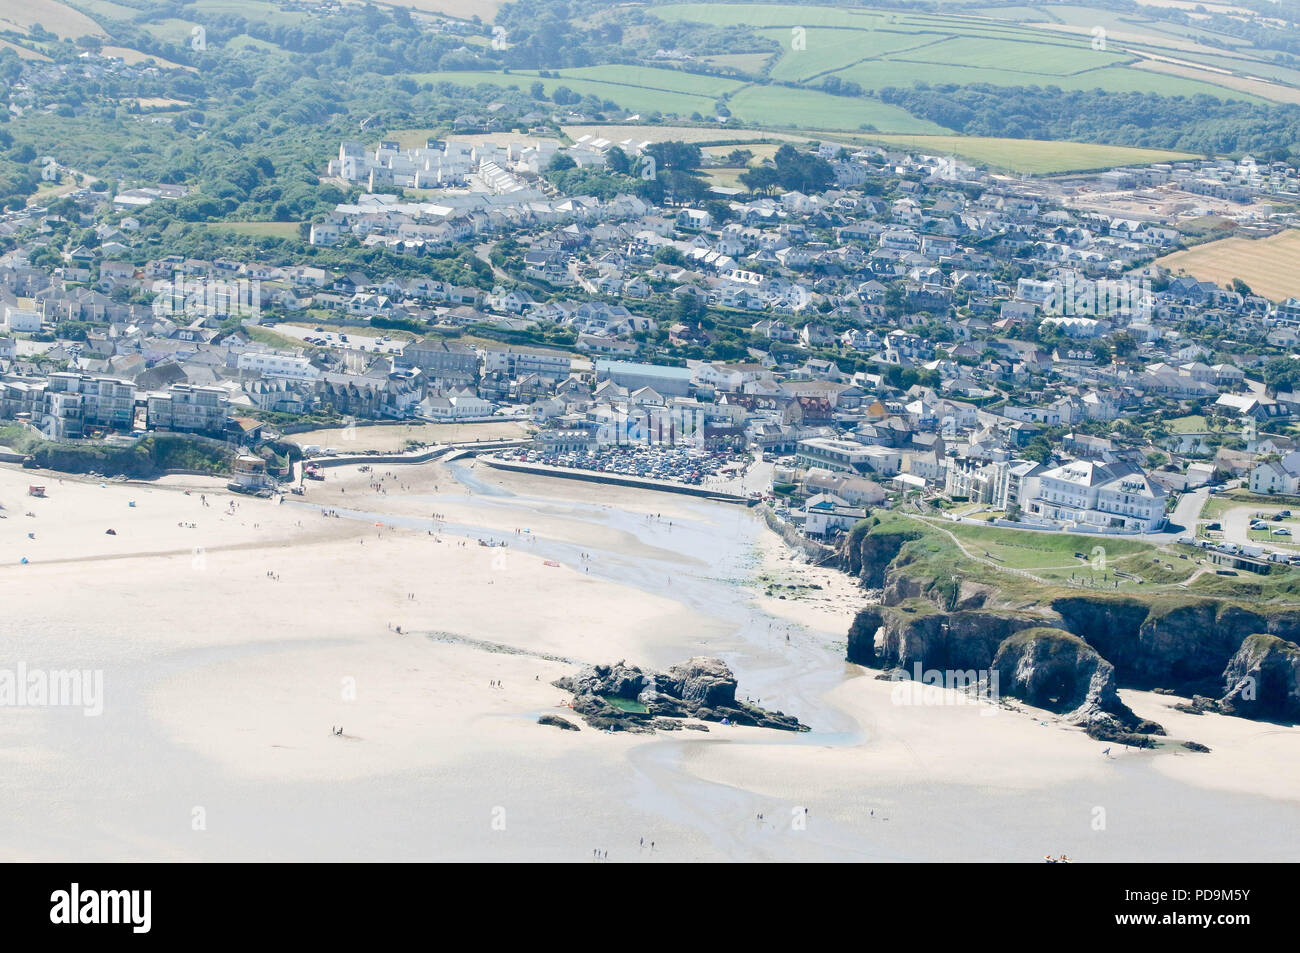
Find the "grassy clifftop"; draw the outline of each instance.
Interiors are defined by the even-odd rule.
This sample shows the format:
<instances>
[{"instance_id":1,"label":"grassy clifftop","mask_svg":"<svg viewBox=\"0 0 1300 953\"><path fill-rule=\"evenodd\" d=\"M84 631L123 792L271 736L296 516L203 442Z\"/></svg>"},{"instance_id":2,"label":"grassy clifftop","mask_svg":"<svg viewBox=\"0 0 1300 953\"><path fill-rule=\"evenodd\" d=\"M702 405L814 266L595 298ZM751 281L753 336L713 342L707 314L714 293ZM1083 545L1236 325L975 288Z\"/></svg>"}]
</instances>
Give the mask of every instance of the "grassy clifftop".
<instances>
[{"instance_id":1,"label":"grassy clifftop","mask_svg":"<svg viewBox=\"0 0 1300 953\"><path fill-rule=\"evenodd\" d=\"M150 435L130 446L98 443L75 444L46 441L20 427L0 428L0 444L31 456L38 467L72 473L99 473L108 476L124 476L136 478L150 478L172 470L187 470L219 475L229 472L234 454L229 449L177 434Z\"/></svg>"},{"instance_id":2,"label":"grassy clifftop","mask_svg":"<svg viewBox=\"0 0 1300 953\"><path fill-rule=\"evenodd\" d=\"M1170 607L1210 598L1254 606L1261 603L1300 604L1300 569L1277 564L1268 575L1238 569L1235 575L1219 575L1198 548L1175 543L1155 544L1131 538L1016 530L883 510L856 526L841 547L843 567L872 588L893 588L899 597L924 594L949 610L970 602L1016 608L1046 603L1058 598L1085 593L1097 596L1135 596Z\"/></svg>"}]
</instances>

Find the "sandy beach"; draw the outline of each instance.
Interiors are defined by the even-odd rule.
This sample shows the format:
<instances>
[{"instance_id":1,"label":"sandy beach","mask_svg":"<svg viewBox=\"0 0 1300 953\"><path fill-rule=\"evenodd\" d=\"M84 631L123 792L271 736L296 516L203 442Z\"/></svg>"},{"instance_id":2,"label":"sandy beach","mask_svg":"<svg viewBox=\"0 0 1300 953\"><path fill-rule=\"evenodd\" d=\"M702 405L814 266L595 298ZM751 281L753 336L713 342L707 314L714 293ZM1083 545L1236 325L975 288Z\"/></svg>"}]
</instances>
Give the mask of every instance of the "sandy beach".
<instances>
[{"instance_id":1,"label":"sandy beach","mask_svg":"<svg viewBox=\"0 0 1300 953\"><path fill-rule=\"evenodd\" d=\"M590 860L605 849L611 862L714 860L1036 860L1063 852L1078 860L1296 860L1300 849L1271 832L1300 824L1300 730L1214 715L1179 715L1170 696L1124 692L1133 709L1166 725L1171 741L1196 740L1214 749L1203 755L1173 745L1154 751L1110 751L1045 711L981 708L951 694L900 705L895 685L843 660L846 629L865 595L838 571L806 566L747 508L667 494L495 471L469 462L337 469L284 502L232 496L220 482L185 476L131 485L0 467L1 667L103 672L103 714L56 706L0 707L0 858L8 860ZM803 734L724 726L646 736L562 731L536 722L566 699L550 682L583 663L620 661L657 669L702 654L721 656L739 676L741 694L797 716L813 730ZM28 483L45 484L49 498L28 498Z\"/></svg>"}]
</instances>

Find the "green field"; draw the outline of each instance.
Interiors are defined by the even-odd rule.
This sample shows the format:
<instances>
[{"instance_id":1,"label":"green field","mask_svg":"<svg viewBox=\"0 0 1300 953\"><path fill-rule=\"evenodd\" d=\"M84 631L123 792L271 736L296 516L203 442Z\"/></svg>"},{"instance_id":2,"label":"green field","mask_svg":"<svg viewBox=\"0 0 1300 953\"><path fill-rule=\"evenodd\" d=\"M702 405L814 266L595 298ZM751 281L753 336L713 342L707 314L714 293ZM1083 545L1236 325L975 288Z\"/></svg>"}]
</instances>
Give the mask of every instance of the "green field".
<instances>
[{"instance_id":1,"label":"green field","mask_svg":"<svg viewBox=\"0 0 1300 953\"><path fill-rule=\"evenodd\" d=\"M869 89L927 83L1058 86L1068 90L1101 89L1112 92L1140 92L1174 96L1204 94L1253 102L1262 101L1236 79L1206 71L1184 76L1136 68L1137 50L1209 65L1214 58L1225 68L1300 86L1300 72L1253 55L1221 62L1234 55L1232 38L1144 16L1077 6L984 8L977 17L962 13L912 14L823 6L739 3L686 3L651 8L652 14L671 21L750 27L781 44L783 52L766 74L779 81L810 82L831 74ZM1103 49L1093 49L1091 29L1099 25L1117 37Z\"/></svg>"},{"instance_id":2,"label":"green field","mask_svg":"<svg viewBox=\"0 0 1300 953\"><path fill-rule=\"evenodd\" d=\"M942 134L945 128L926 120L916 118L901 108L872 99L836 96L818 91L777 86L748 86L728 99L728 106L736 118L749 122L777 127L831 130L858 130L868 126L882 132L926 134Z\"/></svg>"},{"instance_id":3,"label":"green field","mask_svg":"<svg viewBox=\"0 0 1300 953\"><path fill-rule=\"evenodd\" d=\"M672 69L624 65L603 65L557 71L562 77L593 81L621 86L640 87L717 98L733 92L745 84L741 81Z\"/></svg>"},{"instance_id":4,"label":"green field","mask_svg":"<svg viewBox=\"0 0 1300 953\"><path fill-rule=\"evenodd\" d=\"M913 49L944 41L943 38L902 33L877 31L866 32L851 30L814 27L806 30L806 49L791 49L791 31L779 29L762 30L760 34L783 44L784 52L768 73L772 78L781 81L804 81L884 54Z\"/></svg>"},{"instance_id":5,"label":"green field","mask_svg":"<svg viewBox=\"0 0 1300 953\"><path fill-rule=\"evenodd\" d=\"M214 222L207 225L208 229L232 232L240 235L256 237L273 237L295 239L299 238L299 223L293 222Z\"/></svg>"},{"instance_id":6,"label":"green field","mask_svg":"<svg viewBox=\"0 0 1300 953\"><path fill-rule=\"evenodd\" d=\"M1068 91L1153 94L1170 97L1204 95L1259 104L1300 98L1300 70L1271 60L1268 52L1248 51L1202 29L1156 19L1143 11L1125 12L1090 8L1086 4L988 7L975 11L952 4L951 12L917 13L822 5L717 2L668 4L648 7L646 13L669 22L747 28L780 46L778 53L736 51L703 58L745 75L722 77L657 66L603 65L559 70L542 79L533 71L462 71L416 75L419 81L512 86L523 92L538 81L549 98L561 86L601 102L601 111L715 119L721 106L741 123L776 129L933 136L951 132L934 121L919 118L874 96L880 89L928 84L1056 87ZM987 139L950 150L978 164L1030 174L1096 170L1122 164L1185 158L1184 154L1097 146L1005 145L1006 141ZM818 87L831 80L858 85L865 95L835 96ZM1115 39L1095 49L1091 30L1103 25ZM207 3L257 3L263 0L201 0ZM1253 75L1265 76L1274 86L1246 79ZM1210 72L1213 62L1234 74Z\"/></svg>"},{"instance_id":7,"label":"green field","mask_svg":"<svg viewBox=\"0 0 1300 953\"><path fill-rule=\"evenodd\" d=\"M541 82L548 96L561 86L581 95L591 95L637 113L671 112L686 118L695 113L708 117L714 116L717 98L728 94L727 106L738 120L788 129L798 126L828 130L856 130L868 126L884 132L936 134L946 131L941 126L914 117L901 108L870 99L835 96L816 90L753 84L667 69L604 66L557 71L558 77L541 77L531 71L464 71L421 74L412 77L421 82L444 81L473 86L482 83L514 87L526 92L534 82Z\"/></svg>"},{"instance_id":8,"label":"green field","mask_svg":"<svg viewBox=\"0 0 1300 953\"><path fill-rule=\"evenodd\" d=\"M502 87L513 86L526 93L534 82L541 82L547 95L551 96L558 87L565 87L580 95L592 95L603 101L612 102L625 109L638 113L667 112L687 116L697 113L707 116L714 115L715 99L709 96L667 91L663 86L643 87L572 77L564 70L562 78L542 78L533 73L522 71L451 71L438 73L416 74L412 78L419 82L448 82L471 87L485 83ZM660 82L669 82L670 78L664 77Z\"/></svg>"},{"instance_id":9,"label":"green field","mask_svg":"<svg viewBox=\"0 0 1300 953\"><path fill-rule=\"evenodd\" d=\"M272 25L301 23L306 17L305 13L281 10L278 5L262 0L196 0L186 7L196 15L217 15L228 14L241 16L247 19L263 22Z\"/></svg>"}]
</instances>

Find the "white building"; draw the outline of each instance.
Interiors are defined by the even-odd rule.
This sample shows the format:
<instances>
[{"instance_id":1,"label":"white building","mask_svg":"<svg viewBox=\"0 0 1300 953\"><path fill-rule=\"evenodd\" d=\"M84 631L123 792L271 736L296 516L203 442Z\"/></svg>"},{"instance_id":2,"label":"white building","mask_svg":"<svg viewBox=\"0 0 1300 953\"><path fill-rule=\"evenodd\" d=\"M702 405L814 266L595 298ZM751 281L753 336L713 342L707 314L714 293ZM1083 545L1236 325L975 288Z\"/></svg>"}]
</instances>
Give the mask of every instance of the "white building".
<instances>
[{"instance_id":1,"label":"white building","mask_svg":"<svg viewBox=\"0 0 1300 953\"><path fill-rule=\"evenodd\" d=\"M253 371L268 377L278 377L296 380L315 380L320 372L306 357L274 351L250 351L239 354L237 368L242 371Z\"/></svg>"},{"instance_id":2,"label":"white building","mask_svg":"<svg viewBox=\"0 0 1300 953\"><path fill-rule=\"evenodd\" d=\"M1063 524L1146 532L1156 532L1164 526L1167 492L1148 478L1139 468L1128 464L1074 460L1025 480L1021 508L1030 515L1046 521Z\"/></svg>"},{"instance_id":3,"label":"white building","mask_svg":"<svg viewBox=\"0 0 1300 953\"><path fill-rule=\"evenodd\" d=\"M35 311L6 306L4 310L4 327L11 332L39 332L41 328L41 316Z\"/></svg>"},{"instance_id":4,"label":"white building","mask_svg":"<svg viewBox=\"0 0 1300 953\"><path fill-rule=\"evenodd\" d=\"M1272 494L1297 495L1300 491L1300 452L1293 451L1276 460L1261 463L1250 472L1249 483L1251 491L1258 494Z\"/></svg>"}]
</instances>

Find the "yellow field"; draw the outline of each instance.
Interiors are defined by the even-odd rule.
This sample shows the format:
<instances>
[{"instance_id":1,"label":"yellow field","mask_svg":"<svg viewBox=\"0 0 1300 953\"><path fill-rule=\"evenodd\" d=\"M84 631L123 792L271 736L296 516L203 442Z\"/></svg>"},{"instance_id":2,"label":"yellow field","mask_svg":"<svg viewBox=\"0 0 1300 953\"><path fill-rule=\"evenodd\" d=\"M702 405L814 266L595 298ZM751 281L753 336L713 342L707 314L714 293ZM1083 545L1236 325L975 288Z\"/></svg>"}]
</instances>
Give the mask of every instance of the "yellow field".
<instances>
[{"instance_id":1,"label":"yellow field","mask_svg":"<svg viewBox=\"0 0 1300 953\"><path fill-rule=\"evenodd\" d=\"M563 126L562 130L571 138L576 139L584 135L591 135L615 141L630 139L652 142L676 141L689 142L727 142L763 139L786 141L809 141L809 136L762 130L731 128L725 126L707 127L629 124L625 125L581 125Z\"/></svg>"},{"instance_id":2,"label":"yellow field","mask_svg":"<svg viewBox=\"0 0 1300 953\"><path fill-rule=\"evenodd\" d=\"M134 65L151 60L161 68L182 69L197 72L193 67L179 64L151 54L146 54L131 48L112 46L105 45L102 50L104 55L120 58L128 65Z\"/></svg>"},{"instance_id":3,"label":"yellow field","mask_svg":"<svg viewBox=\"0 0 1300 953\"><path fill-rule=\"evenodd\" d=\"M157 109L162 110L190 106L189 102L173 99L152 97L154 98L138 98L134 101L142 109Z\"/></svg>"},{"instance_id":4,"label":"yellow field","mask_svg":"<svg viewBox=\"0 0 1300 953\"><path fill-rule=\"evenodd\" d=\"M589 134L616 141L631 138L655 142L673 140L692 142L728 142L760 139L797 142L825 141L854 145L871 144L937 155L952 155L977 165L1036 175L1058 174L1193 158L1188 153L1074 142L984 137L889 134L815 130L798 133L737 128L641 125L575 125L562 128L573 139Z\"/></svg>"},{"instance_id":5,"label":"yellow field","mask_svg":"<svg viewBox=\"0 0 1300 953\"><path fill-rule=\"evenodd\" d=\"M1300 104L1300 89L1241 76L1227 75L1194 67L1157 60L1143 60L1134 64L1135 68L1193 79L1198 79L1257 96L1275 102Z\"/></svg>"},{"instance_id":6,"label":"yellow field","mask_svg":"<svg viewBox=\"0 0 1300 953\"><path fill-rule=\"evenodd\" d=\"M848 135L825 132L824 137L830 141L864 141L926 154L951 155L975 164L1027 174L1046 175L1106 169L1124 165L1138 165L1195 158L1187 153L1076 142L963 136L932 136L865 134Z\"/></svg>"},{"instance_id":7,"label":"yellow field","mask_svg":"<svg viewBox=\"0 0 1300 953\"><path fill-rule=\"evenodd\" d=\"M75 39L82 36L107 37L105 31L91 18L56 0L23 0L22 3L6 3L0 10L0 29L15 28L25 33L32 24L39 24L46 30L62 38Z\"/></svg>"},{"instance_id":8,"label":"yellow field","mask_svg":"<svg viewBox=\"0 0 1300 953\"><path fill-rule=\"evenodd\" d=\"M19 45L6 40L0 39L0 49L11 49L22 59L33 59L46 61L50 61L50 57L36 51L28 49Z\"/></svg>"},{"instance_id":9,"label":"yellow field","mask_svg":"<svg viewBox=\"0 0 1300 953\"><path fill-rule=\"evenodd\" d=\"M1210 242L1185 251L1177 252L1159 259L1156 263L1176 273L1184 272L1202 280L1209 280L1225 286L1234 278L1240 278L1257 294L1277 302L1300 294L1300 230L1290 229L1268 238L1255 240L1236 237Z\"/></svg>"}]
</instances>

